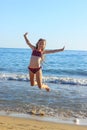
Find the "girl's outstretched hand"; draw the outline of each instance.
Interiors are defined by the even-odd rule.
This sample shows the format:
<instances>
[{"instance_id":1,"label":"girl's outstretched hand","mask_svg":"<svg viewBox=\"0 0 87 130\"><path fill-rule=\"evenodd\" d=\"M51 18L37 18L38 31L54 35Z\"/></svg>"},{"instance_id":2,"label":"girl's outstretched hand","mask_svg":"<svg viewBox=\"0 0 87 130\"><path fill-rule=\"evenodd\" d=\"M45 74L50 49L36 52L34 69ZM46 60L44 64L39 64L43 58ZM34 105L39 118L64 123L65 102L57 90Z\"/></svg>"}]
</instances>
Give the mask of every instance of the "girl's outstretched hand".
<instances>
[{"instance_id":1,"label":"girl's outstretched hand","mask_svg":"<svg viewBox=\"0 0 87 130\"><path fill-rule=\"evenodd\" d=\"M65 45L62 49L63 52L65 48Z\"/></svg>"},{"instance_id":2,"label":"girl's outstretched hand","mask_svg":"<svg viewBox=\"0 0 87 130\"><path fill-rule=\"evenodd\" d=\"M28 33L27 31L24 35L24 36L28 35Z\"/></svg>"}]
</instances>

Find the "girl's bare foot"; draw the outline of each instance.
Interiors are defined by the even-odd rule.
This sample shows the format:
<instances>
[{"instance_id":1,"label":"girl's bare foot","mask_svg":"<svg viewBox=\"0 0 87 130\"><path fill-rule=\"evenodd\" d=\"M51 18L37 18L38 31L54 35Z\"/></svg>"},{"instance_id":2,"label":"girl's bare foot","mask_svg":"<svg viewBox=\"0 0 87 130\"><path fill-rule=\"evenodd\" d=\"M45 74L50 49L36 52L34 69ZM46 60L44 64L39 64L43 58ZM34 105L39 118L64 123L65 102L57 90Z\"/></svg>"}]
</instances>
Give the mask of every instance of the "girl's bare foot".
<instances>
[{"instance_id":1,"label":"girl's bare foot","mask_svg":"<svg viewBox=\"0 0 87 130\"><path fill-rule=\"evenodd\" d=\"M43 84L42 87L42 88L47 89L45 90L49 92L50 90L50 89L47 85Z\"/></svg>"},{"instance_id":2,"label":"girl's bare foot","mask_svg":"<svg viewBox=\"0 0 87 130\"><path fill-rule=\"evenodd\" d=\"M49 92L50 90L49 86L47 89L46 87L46 91Z\"/></svg>"}]
</instances>

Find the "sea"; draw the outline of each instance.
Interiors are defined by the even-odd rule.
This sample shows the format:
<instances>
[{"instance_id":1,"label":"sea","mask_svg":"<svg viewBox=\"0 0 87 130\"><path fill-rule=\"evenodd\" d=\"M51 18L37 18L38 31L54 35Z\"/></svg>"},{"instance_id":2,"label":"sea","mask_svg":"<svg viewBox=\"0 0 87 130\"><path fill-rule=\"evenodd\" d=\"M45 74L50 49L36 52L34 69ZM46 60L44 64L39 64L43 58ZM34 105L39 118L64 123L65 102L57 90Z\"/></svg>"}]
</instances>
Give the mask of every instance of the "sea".
<instances>
[{"instance_id":1,"label":"sea","mask_svg":"<svg viewBox=\"0 0 87 130\"><path fill-rule=\"evenodd\" d=\"M50 88L50 93L45 90L41 90L36 86L32 87L30 86L30 82L28 68L29 63L32 51L30 49L14 48L0 48L0 115L3 113L10 115L13 113L16 115L26 115L26 117L31 116L42 119L47 118L49 121L49 119L53 121L62 120L62 121L66 120L71 121L76 121L73 119L79 119L81 124L82 119L85 123L87 126L87 51L75 50L64 50L66 51L50 54L45 55L45 58L42 64L43 79L43 83L48 85Z\"/></svg>"}]
</instances>

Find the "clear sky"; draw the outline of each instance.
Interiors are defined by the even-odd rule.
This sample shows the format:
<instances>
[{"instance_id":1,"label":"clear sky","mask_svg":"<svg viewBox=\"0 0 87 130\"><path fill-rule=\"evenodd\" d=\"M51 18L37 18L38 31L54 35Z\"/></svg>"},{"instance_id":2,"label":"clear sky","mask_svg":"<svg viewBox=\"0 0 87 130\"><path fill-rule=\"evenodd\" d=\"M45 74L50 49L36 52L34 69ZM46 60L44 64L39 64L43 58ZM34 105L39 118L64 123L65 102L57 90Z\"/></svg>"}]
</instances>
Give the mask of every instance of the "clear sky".
<instances>
[{"instance_id":1,"label":"clear sky","mask_svg":"<svg viewBox=\"0 0 87 130\"><path fill-rule=\"evenodd\" d=\"M35 44L39 38L43 38L46 39L47 43L47 49L60 48L64 46L65 45L67 50L87 50L87 0L0 0L0 47L22 48L26 48L28 47L25 42L23 36L24 32L29 32L28 38L30 39L31 43Z\"/></svg>"}]
</instances>

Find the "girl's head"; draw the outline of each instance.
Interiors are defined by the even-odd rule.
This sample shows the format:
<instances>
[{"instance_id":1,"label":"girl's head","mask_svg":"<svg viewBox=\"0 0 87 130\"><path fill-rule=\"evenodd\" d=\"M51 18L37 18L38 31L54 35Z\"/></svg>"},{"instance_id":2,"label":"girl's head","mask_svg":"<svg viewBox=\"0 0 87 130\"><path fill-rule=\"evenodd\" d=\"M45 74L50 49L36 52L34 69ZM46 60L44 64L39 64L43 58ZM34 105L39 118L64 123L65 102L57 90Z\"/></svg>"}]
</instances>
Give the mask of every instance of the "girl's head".
<instances>
[{"instance_id":1,"label":"girl's head","mask_svg":"<svg viewBox=\"0 0 87 130\"><path fill-rule=\"evenodd\" d=\"M36 44L36 49L38 49L42 51L45 49L46 45L46 40L44 39L39 39L37 43Z\"/></svg>"}]
</instances>

